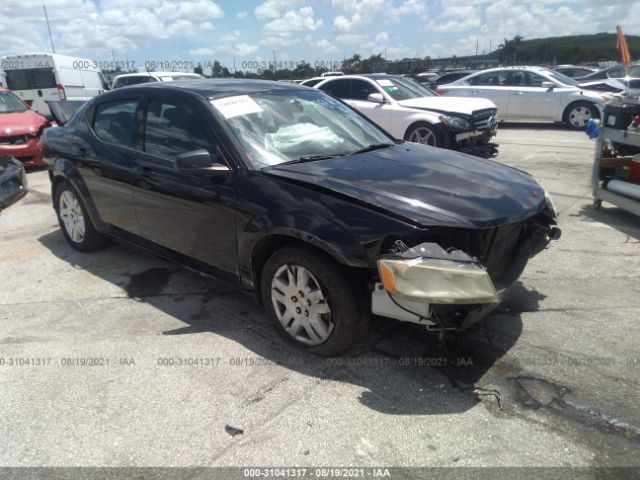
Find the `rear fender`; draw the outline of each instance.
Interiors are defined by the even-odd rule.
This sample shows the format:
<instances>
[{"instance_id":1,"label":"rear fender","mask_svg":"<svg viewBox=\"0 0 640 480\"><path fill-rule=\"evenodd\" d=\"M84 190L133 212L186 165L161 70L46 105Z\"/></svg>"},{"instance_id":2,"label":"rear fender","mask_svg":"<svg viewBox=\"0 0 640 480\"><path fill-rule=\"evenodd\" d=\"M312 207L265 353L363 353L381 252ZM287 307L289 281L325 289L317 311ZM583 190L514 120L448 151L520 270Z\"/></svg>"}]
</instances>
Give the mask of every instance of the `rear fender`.
<instances>
[{"instance_id":1,"label":"rear fender","mask_svg":"<svg viewBox=\"0 0 640 480\"><path fill-rule=\"evenodd\" d=\"M57 157L50 172L50 177L52 185L52 200L54 197L56 188L60 181L65 180L71 184L80 196L89 217L96 230L101 233L107 233L108 227L105 223L101 221L94 203L85 182L72 161L63 157Z\"/></svg>"}]
</instances>

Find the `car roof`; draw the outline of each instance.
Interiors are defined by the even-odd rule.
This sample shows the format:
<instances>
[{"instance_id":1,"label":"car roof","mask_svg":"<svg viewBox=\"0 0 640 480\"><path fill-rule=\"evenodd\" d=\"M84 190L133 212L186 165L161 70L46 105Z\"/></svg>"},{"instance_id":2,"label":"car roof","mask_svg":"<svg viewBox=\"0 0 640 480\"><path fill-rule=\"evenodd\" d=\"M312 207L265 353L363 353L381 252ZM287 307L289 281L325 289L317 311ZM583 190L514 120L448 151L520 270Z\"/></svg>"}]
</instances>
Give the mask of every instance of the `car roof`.
<instances>
[{"instance_id":1,"label":"car roof","mask_svg":"<svg viewBox=\"0 0 640 480\"><path fill-rule=\"evenodd\" d=\"M156 89L184 90L189 91L206 98L211 99L256 93L262 93L297 90L309 90L309 88L298 84L287 82L245 79L227 79L204 79L182 80L178 82L168 82L146 83L126 87L129 92L136 90Z\"/></svg>"}]
</instances>

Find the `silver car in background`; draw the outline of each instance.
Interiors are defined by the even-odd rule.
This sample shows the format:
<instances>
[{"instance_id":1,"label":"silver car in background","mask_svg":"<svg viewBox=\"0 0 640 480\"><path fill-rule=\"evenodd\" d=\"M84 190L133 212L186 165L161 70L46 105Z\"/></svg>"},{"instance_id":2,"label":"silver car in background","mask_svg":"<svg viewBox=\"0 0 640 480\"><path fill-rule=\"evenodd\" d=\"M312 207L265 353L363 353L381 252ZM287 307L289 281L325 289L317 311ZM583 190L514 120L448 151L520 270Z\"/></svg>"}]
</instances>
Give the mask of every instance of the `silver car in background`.
<instances>
[{"instance_id":1,"label":"silver car in background","mask_svg":"<svg viewBox=\"0 0 640 480\"><path fill-rule=\"evenodd\" d=\"M574 128L584 128L590 118L600 118L604 104L612 95L608 93L591 91L580 88L575 80L552 70L540 67L506 67L485 70L472 74L449 84L439 86L436 93L447 96L487 98L496 104L500 121L540 121L563 122Z\"/></svg>"}]
</instances>

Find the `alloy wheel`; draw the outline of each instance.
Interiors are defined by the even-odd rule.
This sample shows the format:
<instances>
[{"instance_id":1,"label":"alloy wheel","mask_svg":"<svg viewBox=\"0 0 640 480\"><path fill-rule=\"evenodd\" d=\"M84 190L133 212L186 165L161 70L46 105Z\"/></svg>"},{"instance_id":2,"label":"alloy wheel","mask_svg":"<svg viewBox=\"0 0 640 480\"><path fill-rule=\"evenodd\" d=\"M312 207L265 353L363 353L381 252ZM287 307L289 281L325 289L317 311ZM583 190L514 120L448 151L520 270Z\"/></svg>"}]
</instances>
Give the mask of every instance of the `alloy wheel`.
<instances>
[{"instance_id":1,"label":"alloy wheel","mask_svg":"<svg viewBox=\"0 0 640 480\"><path fill-rule=\"evenodd\" d=\"M309 345L318 345L326 341L330 336L334 327L331 311L324 294L318 282L312 273L302 266L285 264L278 268L271 282L271 297L276 315L284 330L296 340Z\"/></svg>"},{"instance_id":2,"label":"alloy wheel","mask_svg":"<svg viewBox=\"0 0 640 480\"><path fill-rule=\"evenodd\" d=\"M83 241L85 233L85 222L81 206L77 198L73 192L69 190L65 190L60 194L59 201L59 215L63 222L64 227L67 234L72 241L76 243L80 243Z\"/></svg>"},{"instance_id":3,"label":"alloy wheel","mask_svg":"<svg viewBox=\"0 0 640 480\"><path fill-rule=\"evenodd\" d=\"M577 106L570 111L569 116L569 121L572 126L577 127L582 127L586 126L587 122L592 118L592 113L590 108L586 106Z\"/></svg>"},{"instance_id":4,"label":"alloy wheel","mask_svg":"<svg viewBox=\"0 0 640 480\"><path fill-rule=\"evenodd\" d=\"M408 139L409 142L418 143L431 146L436 146L436 137L434 133L431 129L424 127L418 127L411 132Z\"/></svg>"}]
</instances>

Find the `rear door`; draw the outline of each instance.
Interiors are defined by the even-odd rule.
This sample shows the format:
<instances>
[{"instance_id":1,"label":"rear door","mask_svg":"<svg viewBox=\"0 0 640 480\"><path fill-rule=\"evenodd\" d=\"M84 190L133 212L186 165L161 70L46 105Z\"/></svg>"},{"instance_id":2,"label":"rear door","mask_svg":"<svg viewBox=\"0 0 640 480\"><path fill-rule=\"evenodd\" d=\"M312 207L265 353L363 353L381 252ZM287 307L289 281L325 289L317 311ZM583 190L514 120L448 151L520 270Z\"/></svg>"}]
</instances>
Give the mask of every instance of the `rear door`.
<instances>
[{"instance_id":1,"label":"rear door","mask_svg":"<svg viewBox=\"0 0 640 480\"><path fill-rule=\"evenodd\" d=\"M143 151L137 154L133 194L142 237L173 251L196 259L213 268L215 274L234 278L237 274L237 259L235 235L235 203L231 178L224 180L178 172L172 164L178 154L200 149L208 150L215 162L226 163L221 153L220 144L215 131L215 120L203 105L177 93L163 93L161 97L150 96L145 108Z\"/></svg>"},{"instance_id":2,"label":"rear door","mask_svg":"<svg viewBox=\"0 0 640 480\"><path fill-rule=\"evenodd\" d=\"M467 80L468 86L453 89L447 94L451 96L469 96L489 99L497 106L498 116L502 119L507 118L510 98L510 92L508 84L508 71L504 70L497 70L480 74Z\"/></svg>"},{"instance_id":3,"label":"rear door","mask_svg":"<svg viewBox=\"0 0 640 480\"><path fill-rule=\"evenodd\" d=\"M130 233L139 234L139 229L132 198L131 183L135 173L137 150L140 144L141 109L141 101L134 96L98 104L88 113L91 132L86 136L73 137L73 151L76 162L100 217L105 222Z\"/></svg>"}]
</instances>

